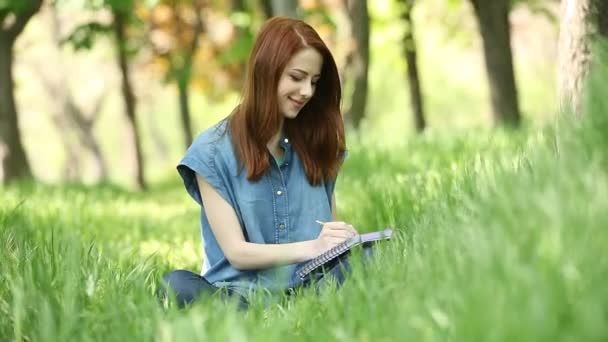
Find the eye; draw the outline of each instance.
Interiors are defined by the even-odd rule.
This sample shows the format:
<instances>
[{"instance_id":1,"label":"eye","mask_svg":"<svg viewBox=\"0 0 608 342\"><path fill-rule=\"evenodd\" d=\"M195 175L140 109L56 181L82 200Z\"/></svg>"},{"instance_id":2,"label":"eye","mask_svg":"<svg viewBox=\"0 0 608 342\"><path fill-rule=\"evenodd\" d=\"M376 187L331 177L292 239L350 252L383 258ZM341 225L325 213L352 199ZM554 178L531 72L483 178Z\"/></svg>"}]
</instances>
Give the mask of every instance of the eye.
<instances>
[{"instance_id":1,"label":"eye","mask_svg":"<svg viewBox=\"0 0 608 342\"><path fill-rule=\"evenodd\" d=\"M302 80L301 78L293 75L290 75L290 77L293 81L298 82Z\"/></svg>"}]
</instances>

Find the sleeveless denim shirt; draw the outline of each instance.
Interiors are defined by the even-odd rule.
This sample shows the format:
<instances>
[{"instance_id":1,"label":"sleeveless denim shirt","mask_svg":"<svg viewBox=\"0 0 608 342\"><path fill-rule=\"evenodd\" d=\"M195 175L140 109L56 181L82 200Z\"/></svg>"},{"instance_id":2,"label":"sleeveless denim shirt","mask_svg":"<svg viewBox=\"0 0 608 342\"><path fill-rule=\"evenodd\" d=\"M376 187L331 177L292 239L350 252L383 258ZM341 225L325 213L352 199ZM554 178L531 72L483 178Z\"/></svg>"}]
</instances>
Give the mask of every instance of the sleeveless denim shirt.
<instances>
[{"instance_id":1,"label":"sleeveless denim shirt","mask_svg":"<svg viewBox=\"0 0 608 342\"><path fill-rule=\"evenodd\" d=\"M325 182L318 186L312 186L308 181L302 164L297 154L290 144L288 137L281 137L280 144L284 151L284 160L280 167L270 155L271 166L258 181L248 181L245 167L240 167L231 142L227 118L198 135L187 151L177 168L189 195L201 206L200 222L204 254L202 275L212 284L219 287L227 287L245 295L252 289L261 288L272 290L281 290L296 286L300 282L294 274L304 263L281 266L259 270L238 270L230 264L221 249L212 231L205 212L196 180L196 174L202 176L234 209L246 241L261 244L282 244L316 239L322 227L315 220L331 221L331 202L336 180Z\"/></svg>"}]
</instances>

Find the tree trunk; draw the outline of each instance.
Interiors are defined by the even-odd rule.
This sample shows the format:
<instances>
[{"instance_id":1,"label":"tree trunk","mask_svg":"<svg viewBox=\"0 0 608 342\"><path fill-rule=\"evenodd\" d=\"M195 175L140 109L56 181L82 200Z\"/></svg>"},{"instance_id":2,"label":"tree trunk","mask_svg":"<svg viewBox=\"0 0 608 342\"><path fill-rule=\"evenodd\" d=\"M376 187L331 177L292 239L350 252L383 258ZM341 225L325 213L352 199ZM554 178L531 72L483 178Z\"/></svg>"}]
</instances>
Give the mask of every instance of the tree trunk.
<instances>
[{"instance_id":1,"label":"tree trunk","mask_svg":"<svg viewBox=\"0 0 608 342\"><path fill-rule=\"evenodd\" d=\"M18 13L11 13L6 9L0 12L0 135L0 151L1 169L0 176L5 184L20 179L32 178L32 174L21 139L20 134L17 110L14 95L14 87L12 70L13 64L13 47L17 38L21 33L32 16L41 8L42 0L30 0L28 8ZM12 20L5 20L10 15L14 16Z\"/></svg>"},{"instance_id":2,"label":"tree trunk","mask_svg":"<svg viewBox=\"0 0 608 342\"><path fill-rule=\"evenodd\" d=\"M231 5L231 7L234 11L239 12L245 12L247 11L246 7L247 7L244 0L232 0Z\"/></svg>"},{"instance_id":3,"label":"tree trunk","mask_svg":"<svg viewBox=\"0 0 608 342\"><path fill-rule=\"evenodd\" d=\"M189 77L180 78L177 80L179 96L180 117L182 125L182 129L184 134L184 145L186 150L191 144L193 139L193 137L190 117L189 98L189 88L188 90Z\"/></svg>"},{"instance_id":4,"label":"tree trunk","mask_svg":"<svg viewBox=\"0 0 608 342\"><path fill-rule=\"evenodd\" d=\"M352 34L356 43L356 49L352 57L352 68L354 72L354 89L351 98L351 105L345 119L356 129L358 129L365 114L367 100L368 84L368 73L370 56L369 55L369 18L367 5L367 1L353 0L348 0L347 6L351 23Z\"/></svg>"},{"instance_id":5,"label":"tree trunk","mask_svg":"<svg viewBox=\"0 0 608 342\"><path fill-rule=\"evenodd\" d=\"M285 16L295 18L299 17L297 14L298 0L271 0L272 8L272 12L273 16Z\"/></svg>"},{"instance_id":6,"label":"tree trunk","mask_svg":"<svg viewBox=\"0 0 608 342\"><path fill-rule=\"evenodd\" d=\"M36 65L33 68L38 71L38 77L42 85L44 85L51 99L56 99L58 103L55 109L48 109L51 114L51 120L57 131L66 155L62 174L62 178L70 181L77 180L81 174L81 163L78 151L80 144L72 142L71 135L66 133L72 131L73 127L69 121L69 115L65 115L69 110L66 97L66 80L60 75L61 80L55 83L41 70L46 67L46 63L44 67ZM61 66L54 66L59 69L59 74L63 76L64 70Z\"/></svg>"},{"instance_id":7,"label":"tree trunk","mask_svg":"<svg viewBox=\"0 0 608 342\"><path fill-rule=\"evenodd\" d=\"M603 39L608 39L608 1L604 0L594 0L595 2L597 18L598 32Z\"/></svg>"},{"instance_id":8,"label":"tree trunk","mask_svg":"<svg viewBox=\"0 0 608 342\"><path fill-rule=\"evenodd\" d=\"M117 57L120 70L122 77L122 91L126 112L128 125L129 139L133 147L135 154L135 162L136 184L139 189L146 190L146 185L144 175L143 153L141 145L136 117L136 100L132 88L129 73L129 67L127 59L126 39L125 30L126 27L124 14L116 11L114 13L114 28L116 37L117 49Z\"/></svg>"},{"instance_id":9,"label":"tree trunk","mask_svg":"<svg viewBox=\"0 0 608 342\"><path fill-rule=\"evenodd\" d=\"M417 132L423 132L426 127L426 124L424 115L422 95L417 63L417 52L414 34L414 24L412 18L412 12L414 4L414 0L401 0L405 7L402 13L402 18L406 24L406 30L403 41L405 58L407 63L407 72L410 94L410 98L413 115L414 123Z\"/></svg>"},{"instance_id":10,"label":"tree trunk","mask_svg":"<svg viewBox=\"0 0 608 342\"><path fill-rule=\"evenodd\" d=\"M95 167L95 178L99 181L103 181L107 179L107 168L105 160L100 147L94 135L93 127L101 109L101 104L105 96L103 93L99 98L97 98L96 103L87 119L86 116L76 102L72 95L68 93L65 100L64 107L72 122L72 126L76 129L80 143L93 155Z\"/></svg>"},{"instance_id":11,"label":"tree trunk","mask_svg":"<svg viewBox=\"0 0 608 342\"><path fill-rule=\"evenodd\" d=\"M21 139L19 128L18 119L13 90L13 83L12 66L13 62L12 49L15 40L7 38L3 32L0 36L0 157L2 160L3 182L8 183L15 180L32 177L31 171Z\"/></svg>"},{"instance_id":12,"label":"tree trunk","mask_svg":"<svg viewBox=\"0 0 608 342\"><path fill-rule=\"evenodd\" d=\"M171 67L178 86L179 98L180 120L182 124L183 136L184 136L185 150L189 147L193 140L190 109L189 102L189 87L192 71L193 60L198 48L198 39L205 29L201 13L202 7L200 2L194 1L195 23L194 32L189 46L186 51L183 59L171 59ZM181 25L176 25L176 36L182 36ZM176 7L173 12L180 13ZM178 21L183 21L180 17Z\"/></svg>"},{"instance_id":13,"label":"tree trunk","mask_svg":"<svg viewBox=\"0 0 608 342\"><path fill-rule=\"evenodd\" d=\"M608 1L602 0L562 0L561 9L561 19L559 39L559 86L560 108L562 112L574 114L580 116L584 112L582 97L584 84L589 67L592 60L592 49L593 39L596 34L601 37L608 38Z\"/></svg>"},{"instance_id":14,"label":"tree trunk","mask_svg":"<svg viewBox=\"0 0 608 342\"><path fill-rule=\"evenodd\" d=\"M260 3L262 10L264 14L265 18L269 18L273 16L273 10L271 0L261 0Z\"/></svg>"},{"instance_id":15,"label":"tree trunk","mask_svg":"<svg viewBox=\"0 0 608 342\"><path fill-rule=\"evenodd\" d=\"M40 71L42 83L45 84L48 91L53 97L61 102L60 109L53 119L59 130L66 129L74 130L77 134L78 140L77 146L74 146L67 135L61 134L65 150L68 157L64 169L64 175L69 179L76 179L82 177L79 156L76 152L78 148L78 144L86 148L92 154L94 162L94 176L97 181L103 181L107 179L107 168L105 160L100 147L95 137L93 130L94 124L98 117L105 97L105 92L96 99L87 116L82 107L78 105L71 92L68 84L66 67L61 56L61 23L54 5L49 7L52 35L59 61L55 68L59 71L59 80L55 82L51 82L48 78L44 77L44 71Z\"/></svg>"},{"instance_id":16,"label":"tree trunk","mask_svg":"<svg viewBox=\"0 0 608 342\"><path fill-rule=\"evenodd\" d=\"M512 52L510 44L510 29L508 17L510 0L471 0L475 12L483 42L483 46L486 68L489 81L492 106L495 124L505 124L517 127L520 123L520 115L512 59Z\"/></svg>"},{"instance_id":17,"label":"tree trunk","mask_svg":"<svg viewBox=\"0 0 608 342\"><path fill-rule=\"evenodd\" d=\"M244 13L251 12L251 6L247 4L242 0L234 0L232 6L232 12L242 12ZM238 37L242 37L250 34L250 28L243 27L237 24L235 27L236 30L235 35L238 41ZM237 70L246 70L246 59L240 59L235 62ZM241 72L238 76L237 84L243 84L245 77L245 72ZM265 12L267 10L264 10L264 17L269 17ZM269 12L271 16L272 10L270 7Z\"/></svg>"}]
</instances>

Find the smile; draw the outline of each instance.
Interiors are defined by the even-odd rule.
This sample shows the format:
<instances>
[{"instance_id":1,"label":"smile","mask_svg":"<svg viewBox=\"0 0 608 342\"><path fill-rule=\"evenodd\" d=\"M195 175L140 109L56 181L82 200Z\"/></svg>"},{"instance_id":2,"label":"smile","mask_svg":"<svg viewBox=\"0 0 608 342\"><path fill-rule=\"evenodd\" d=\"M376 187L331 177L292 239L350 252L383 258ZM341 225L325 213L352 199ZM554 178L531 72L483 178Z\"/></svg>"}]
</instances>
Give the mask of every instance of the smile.
<instances>
[{"instance_id":1,"label":"smile","mask_svg":"<svg viewBox=\"0 0 608 342\"><path fill-rule=\"evenodd\" d=\"M293 102L296 106L300 107L304 105L305 103L305 101L298 101L290 97L288 97L289 100Z\"/></svg>"}]
</instances>

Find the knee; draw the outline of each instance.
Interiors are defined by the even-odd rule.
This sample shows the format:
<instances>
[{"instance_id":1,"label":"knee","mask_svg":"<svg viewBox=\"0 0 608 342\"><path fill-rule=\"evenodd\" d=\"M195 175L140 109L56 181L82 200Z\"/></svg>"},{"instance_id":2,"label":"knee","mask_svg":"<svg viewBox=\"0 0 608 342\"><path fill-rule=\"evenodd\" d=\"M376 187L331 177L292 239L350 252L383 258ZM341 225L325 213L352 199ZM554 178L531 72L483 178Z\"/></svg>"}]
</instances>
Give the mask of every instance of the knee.
<instances>
[{"instance_id":1,"label":"knee","mask_svg":"<svg viewBox=\"0 0 608 342\"><path fill-rule=\"evenodd\" d=\"M175 270L168 273L163 277L161 282L164 286L174 288L179 287L179 284L183 283L185 279L189 279L188 278L191 274L191 272L184 270Z\"/></svg>"},{"instance_id":2,"label":"knee","mask_svg":"<svg viewBox=\"0 0 608 342\"><path fill-rule=\"evenodd\" d=\"M169 302L170 298L174 297L179 307L182 307L194 299L188 288L188 279L191 278L192 273L184 270L176 270L166 274L160 282L160 285L157 291L157 296L162 303Z\"/></svg>"}]
</instances>

